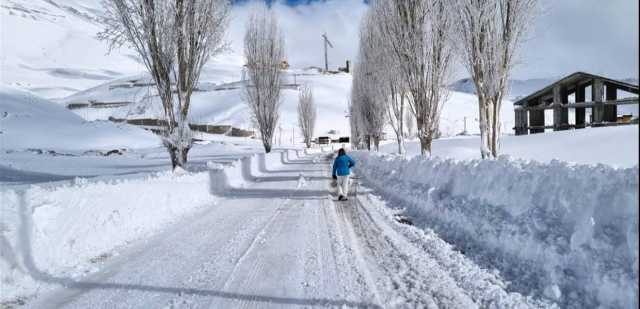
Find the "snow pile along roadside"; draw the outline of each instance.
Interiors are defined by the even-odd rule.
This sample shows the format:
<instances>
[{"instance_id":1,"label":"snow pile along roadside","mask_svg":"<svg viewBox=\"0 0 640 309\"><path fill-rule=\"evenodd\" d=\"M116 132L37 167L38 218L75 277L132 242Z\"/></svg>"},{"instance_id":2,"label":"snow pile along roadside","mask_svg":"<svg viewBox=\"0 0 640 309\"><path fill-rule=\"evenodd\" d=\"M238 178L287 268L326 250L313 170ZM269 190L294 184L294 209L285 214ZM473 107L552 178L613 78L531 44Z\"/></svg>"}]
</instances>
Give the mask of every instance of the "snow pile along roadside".
<instances>
[{"instance_id":1,"label":"snow pile along roadside","mask_svg":"<svg viewBox=\"0 0 640 309\"><path fill-rule=\"evenodd\" d=\"M63 282L94 271L102 260L116 254L119 247L156 233L168 224L200 208L215 204L215 197L209 194L207 173L188 174L179 176L169 173L159 173L143 179L118 179L96 182L78 178L74 182L56 187L31 186L25 190L0 190L0 275L1 301L15 300L32 294L49 282Z\"/></svg>"},{"instance_id":2,"label":"snow pile along roadside","mask_svg":"<svg viewBox=\"0 0 640 309\"><path fill-rule=\"evenodd\" d=\"M354 156L358 161L357 171L393 205L404 207L415 224L423 228L431 228L470 257L486 267L497 267L506 279L512 281L512 289L523 292L533 291L557 302L564 307L584 308L588 307L635 308L638 304L638 168L616 169L602 165L572 165L555 160L547 164L507 159L463 161L414 158L409 160L391 156L380 156L354 152Z\"/></svg>"}]
</instances>

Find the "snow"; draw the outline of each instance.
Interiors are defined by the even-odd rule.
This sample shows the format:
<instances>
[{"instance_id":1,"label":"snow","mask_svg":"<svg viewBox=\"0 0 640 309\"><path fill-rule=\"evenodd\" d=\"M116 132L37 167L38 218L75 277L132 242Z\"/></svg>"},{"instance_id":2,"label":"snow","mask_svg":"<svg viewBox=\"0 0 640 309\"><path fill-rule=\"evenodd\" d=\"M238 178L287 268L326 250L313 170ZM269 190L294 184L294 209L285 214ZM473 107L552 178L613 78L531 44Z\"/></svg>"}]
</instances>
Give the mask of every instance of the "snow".
<instances>
[{"instance_id":1,"label":"snow","mask_svg":"<svg viewBox=\"0 0 640 309\"><path fill-rule=\"evenodd\" d=\"M243 98L241 77L242 65L233 60L227 64L221 59L243 59L239 55L227 53L207 66L200 79L199 88L203 89L193 94L189 117L192 123L205 124L228 125L245 129L252 128L248 107ZM111 81L58 100L63 104L88 102L92 100L100 102L134 102L129 105L116 108L85 108L72 110L86 120L106 120L110 117L119 118L159 118L162 110L158 98L152 95L153 91L152 87L124 87L132 80L137 80L142 83L149 82L149 78L144 75L133 75ZM345 73L328 75L291 69L285 73L287 83L307 84L312 88L318 112L316 135L326 135L329 130L338 130L342 136L349 136L347 113L347 101L351 84L351 75ZM280 122L284 141L290 141L292 134L301 139L297 124L298 89L289 87L281 90Z\"/></svg>"},{"instance_id":2,"label":"snow","mask_svg":"<svg viewBox=\"0 0 640 309\"><path fill-rule=\"evenodd\" d=\"M0 86L0 145L3 150L47 149L52 150L107 150L125 148L137 148L154 147L160 144L160 139L148 131L122 124L117 125L110 122L87 122L63 107L25 91L5 86Z\"/></svg>"},{"instance_id":3,"label":"snow","mask_svg":"<svg viewBox=\"0 0 640 309\"><path fill-rule=\"evenodd\" d=\"M107 56L107 43L96 40L96 34L103 29L97 20L102 10L101 0L80 1L76 0L39 0L27 1L5 0L0 8L0 28L1 44L0 61L2 69L0 84L16 86L24 90L29 90L47 98L55 98L62 97L124 75L134 74L144 69L136 60L129 50L115 50Z\"/></svg>"},{"instance_id":4,"label":"snow","mask_svg":"<svg viewBox=\"0 0 640 309\"><path fill-rule=\"evenodd\" d=\"M357 196L342 204L334 201L334 189L329 189L327 156L337 145L302 151L295 149L264 154L258 140L199 133L186 169L172 172L167 155L156 135L134 126L109 122L107 118L158 118L162 110L151 86L133 87L132 81L149 84L149 79L131 51L123 48L106 55L106 45L94 37L101 27L96 21L101 11L99 0L5 0L0 8L0 219L0 306L7 306L87 308L104 307L169 308L180 307L281 307L285 306L494 308L563 307L572 308L595 307L630 308L638 306L638 125L595 128L522 136L510 135L514 125L513 98L550 81L546 79L513 82L509 99L503 101L501 115L504 136L501 159L479 161L477 98L464 81L455 84L439 119L442 138L434 141L432 159L421 159L418 141L408 141L406 157L358 153ZM243 57L238 51L227 51L206 64L192 100L191 123L225 124L249 130L252 126L241 88ZM313 90L319 112L315 135L349 136L347 108L351 84L351 74L325 74L294 68L286 71L287 83L308 84ZM282 90L280 126L276 133L276 145L301 142L296 113L298 90L289 86ZM66 104L91 102L133 102L123 107L67 109ZM397 147L391 139L381 147L383 153L394 153ZM397 223L399 215L415 226ZM623 109L637 115L637 106ZM458 136L466 125L468 135Z\"/></svg>"},{"instance_id":5,"label":"snow","mask_svg":"<svg viewBox=\"0 0 640 309\"><path fill-rule=\"evenodd\" d=\"M462 133L465 127L465 117L466 123L467 134L479 134L478 118L479 118L478 100L475 95L454 91L450 91L449 96L442 109L441 113L439 129L443 137L448 137L455 136ZM503 130L509 131L515 125L513 103L507 100L503 100L500 112ZM389 138L396 135L388 134Z\"/></svg>"},{"instance_id":6,"label":"snow","mask_svg":"<svg viewBox=\"0 0 640 309\"><path fill-rule=\"evenodd\" d=\"M47 188L33 185L24 191L3 190L3 213L7 213L2 244L9 247L2 259L3 289L22 296L27 308L53 307L57 308L134 307L211 307L220 308L246 306L277 308L285 306L312 306L385 308L394 306L483 308L490 307L544 308L554 306L550 302L508 291L506 282L498 275L481 268L434 234L394 222L393 213L363 187L360 195L349 202L334 202L327 188L329 166L324 153L306 156L300 151L288 151L254 155L226 163L207 163L213 170L179 176L164 172L144 179L103 181L79 180L72 184ZM226 189L211 195L211 183L205 179L224 175ZM306 178L307 186L297 186L302 172ZM37 297L28 296L37 290ZM11 298L3 293L3 299Z\"/></svg>"},{"instance_id":7,"label":"snow","mask_svg":"<svg viewBox=\"0 0 640 309\"><path fill-rule=\"evenodd\" d=\"M3 168L2 172L18 172L16 185L1 177L0 202L0 248L2 252L0 263L1 301L28 298L40 289L50 288L49 282L33 272L34 264L49 275L73 278L78 278L97 271L100 261L117 255L134 243L139 243L189 216L217 203L218 198L210 193L210 185L207 169L231 164L256 149L251 147L245 150L222 144L211 144L194 147L190 168L193 172L183 170L179 172L171 171L165 154L161 148L154 152L147 150L144 161L130 154L104 162L105 158L92 158L64 157L67 161L56 161L57 157L31 157L26 159L27 168L43 170L35 161L53 161L59 164L57 168L43 162L46 173L39 173L45 183L39 184L28 184L39 181L26 178L22 170ZM25 154L12 153L15 163ZM73 176L88 173L89 177Z\"/></svg>"},{"instance_id":8,"label":"snow","mask_svg":"<svg viewBox=\"0 0 640 309\"><path fill-rule=\"evenodd\" d=\"M33 293L42 283L28 274L28 265L21 264L26 253L24 245L31 245L30 251L34 258L34 263L51 274L77 277L93 271L95 267L91 261L103 255L117 255L117 248L138 239L142 239L156 233L168 223L173 222L203 206L215 202L214 197L208 194L206 176L202 174L179 176L163 173L136 180L119 180L89 182L81 178L76 179L74 183L49 189L35 186L23 191L1 190L3 239L3 258L0 264L0 271L3 275L3 300ZM31 244L15 240L31 237Z\"/></svg>"},{"instance_id":9,"label":"snow","mask_svg":"<svg viewBox=\"0 0 640 309\"><path fill-rule=\"evenodd\" d=\"M563 307L575 308L598 307L637 308L638 252L638 167L617 169L604 165L577 165L555 160L548 163L510 159L506 157L496 160L458 160L436 158L424 159L418 156L411 159L386 155L375 155L360 152L353 154L358 162L357 171L393 208L404 208L404 213L418 226L435 232L482 266L496 267L516 291L529 292L555 300Z\"/></svg>"},{"instance_id":10,"label":"snow","mask_svg":"<svg viewBox=\"0 0 640 309\"><path fill-rule=\"evenodd\" d=\"M549 162L556 160L580 164L604 164L615 167L630 167L638 165L640 133L637 125L624 126L599 128L590 128L566 131L561 131L519 136L509 135L503 135L501 153L510 157L541 162ZM449 138L442 138L433 141L432 156L442 158L450 158L460 160L471 160L481 158L479 149L480 141L478 136L460 136ZM406 145L408 156L420 155L420 145L418 141L409 141ZM394 142L390 141L381 147L381 152L392 153L397 152L397 146Z\"/></svg>"}]
</instances>

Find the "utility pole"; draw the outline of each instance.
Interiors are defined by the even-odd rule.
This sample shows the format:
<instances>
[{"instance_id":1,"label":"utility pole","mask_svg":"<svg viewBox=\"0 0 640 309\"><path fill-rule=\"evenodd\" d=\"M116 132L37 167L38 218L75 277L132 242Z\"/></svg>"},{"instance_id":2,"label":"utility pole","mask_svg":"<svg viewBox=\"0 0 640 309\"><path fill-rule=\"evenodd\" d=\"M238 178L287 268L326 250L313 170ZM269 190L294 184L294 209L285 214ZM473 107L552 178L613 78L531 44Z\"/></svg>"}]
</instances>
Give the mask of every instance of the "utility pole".
<instances>
[{"instance_id":1,"label":"utility pole","mask_svg":"<svg viewBox=\"0 0 640 309\"><path fill-rule=\"evenodd\" d=\"M324 43L324 48L325 66L325 73L328 72L328 51L327 53L328 46L332 48L333 48L333 46L331 42L329 41L325 31L325 33L322 35Z\"/></svg>"}]
</instances>

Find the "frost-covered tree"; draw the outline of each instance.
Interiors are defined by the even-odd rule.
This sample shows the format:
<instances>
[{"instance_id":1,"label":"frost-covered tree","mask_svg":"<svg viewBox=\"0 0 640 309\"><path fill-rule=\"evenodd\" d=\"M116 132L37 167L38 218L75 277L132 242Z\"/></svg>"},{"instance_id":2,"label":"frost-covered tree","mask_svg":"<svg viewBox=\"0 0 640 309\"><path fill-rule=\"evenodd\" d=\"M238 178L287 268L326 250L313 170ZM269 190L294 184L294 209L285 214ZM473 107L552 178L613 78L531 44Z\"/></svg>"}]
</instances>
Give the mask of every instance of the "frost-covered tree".
<instances>
[{"instance_id":1,"label":"frost-covered tree","mask_svg":"<svg viewBox=\"0 0 640 309\"><path fill-rule=\"evenodd\" d=\"M503 98L508 90L508 83L510 72L514 64L516 53L537 12L538 0L451 0L449 4L450 10L454 16L455 41L461 57L474 82L479 104L479 126L481 134L481 152L482 158L498 157L500 148L501 125L500 112Z\"/></svg>"},{"instance_id":2,"label":"frost-covered tree","mask_svg":"<svg viewBox=\"0 0 640 309\"><path fill-rule=\"evenodd\" d=\"M317 112L317 109L314 101L312 92L311 88L307 85L303 85L299 90L299 99L297 108L298 116L298 121L299 127L301 131L307 148L311 148L311 142L315 128Z\"/></svg>"},{"instance_id":3,"label":"frost-covered tree","mask_svg":"<svg viewBox=\"0 0 640 309\"><path fill-rule=\"evenodd\" d=\"M266 153L271 151L274 134L279 118L280 94L282 72L280 66L281 62L284 58L284 40L274 13L264 6L259 6L250 17L244 39L244 54L246 59L247 79L244 89L245 98L249 106L258 128Z\"/></svg>"},{"instance_id":4,"label":"frost-covered tree","mask_svg":"<svg viewBox=\"0 0 640 309\"><path fill-rule=\"evenodd\" d=\"M384 70L384 51L381 47L382 39L377 33L373 23L375 22L370 13L363 20L360 31L358 60L354 68L352 85L351 102L355 106L355 110L358 114L356 118L359 122L359 126L362 130L367 147L370 151L372 142L376 152L379 148L379 142L383 135L387 114L386 106L389 88L386 84L386 76Z\"/></svg>"},{"instance_id":5,"label":"frost-covered tree","mask_svg":"<svg viewBox=\"0 0 640 309\"><path fill-rule=\"evenodd\" d=\"M451 14L446 8L446 0L376 0L371 7L377 27L382 36L384 41L390 48L397 61L399 71L405 84L409 106L416 119L417 134L421 144L421 153L425 155L430 154L432 140L437 136L440 113L448 95L447 85L450 74L452 51L450 40L450 29L452 22Z\"/></svg>"},{"instance_id":6,"label":"frost-covered tree","mask_svg":"<svg viewBox=\"0 0 640 309\"><path fill-rule=\"evenodd\" d=\"M162 104L162 121L164 128L162 135L163 143L169 153L173 168L182 167L187 161L188 152L192 144L192 137L188 122L191 94L196 86L203 66L210 58L223 50L225 46L223 39L227 27L230 5L228 0L105 0L103 3L106 10L104 20L105 30L98 35L101 39L109 41L111 48L127 45L135 50L150 74L156 86L157 93Z\"/></svg>"},{"instance_id":7,"label":"frost-covered tree","mask_svg":"<svg viewBox=\"0 0 640 309\"><path fill-rule=\"evenodd\" d=\"M386 49L384 66L385 64L385 83L389 89L389 96L387 103L388 120L396 136L396 140L398 147L398 154L405 154L405 132L406 96L406 91L405 84L399 71L397 71L398 63L391 53L389 53L390 49Z\"/></svg>"}]
</instances>

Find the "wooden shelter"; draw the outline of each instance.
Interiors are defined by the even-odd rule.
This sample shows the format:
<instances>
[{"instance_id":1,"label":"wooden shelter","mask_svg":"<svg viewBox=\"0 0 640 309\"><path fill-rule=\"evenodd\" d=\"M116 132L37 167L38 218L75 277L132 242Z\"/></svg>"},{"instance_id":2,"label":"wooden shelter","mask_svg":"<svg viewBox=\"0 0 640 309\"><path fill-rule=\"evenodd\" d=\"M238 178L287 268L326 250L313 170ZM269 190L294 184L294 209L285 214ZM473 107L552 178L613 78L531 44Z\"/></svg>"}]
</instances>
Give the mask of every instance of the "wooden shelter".
<instances>
[{"instance_id":1,"label":"wooden shelter","mask_svg":"<svg viewBox=\"0 0 640 309\"><path fill-rule=\"evenodd\" d=\"M558 130L579 129L589 126L593 127L619 125L633 123L629 121L619 121L618 112L618 106L632 104L639 105L638 96L639 90L638 86L624 82L582 72L576 72L559 80L552 84L526 97L519 99L514 103L515 117L515 135L521 135L541 133L548 129ZM545 125L545 110L553 110L553 125ZM622 91L636 95L626 98L618 99L618 91ZM574 119L570 124L569 117L569 110L573 109ZM587 120L587 111L589 111L590 116ZM624 118L630 118L626 114Z\"/></svg>"}]
</instances>

